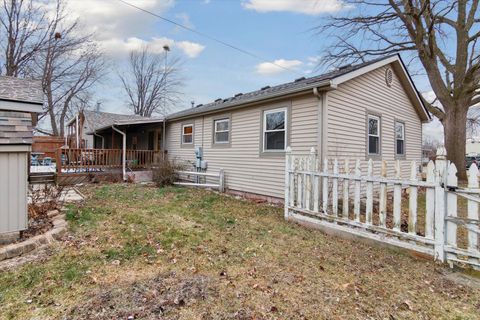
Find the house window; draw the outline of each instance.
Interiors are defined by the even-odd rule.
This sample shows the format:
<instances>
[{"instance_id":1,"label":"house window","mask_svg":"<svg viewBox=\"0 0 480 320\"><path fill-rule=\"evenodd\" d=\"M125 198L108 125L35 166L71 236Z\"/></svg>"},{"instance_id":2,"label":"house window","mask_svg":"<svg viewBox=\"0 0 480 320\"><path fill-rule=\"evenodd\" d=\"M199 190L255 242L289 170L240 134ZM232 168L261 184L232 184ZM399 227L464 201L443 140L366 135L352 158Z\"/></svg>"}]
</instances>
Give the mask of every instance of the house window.
<instances>
[{"instance_id":1,"label":"house window","mask_svg":"<svg viewBox=\"0 0 480 320\"><path fill-rule=\"evenodd\" d=\"M396 155L405 155L405 127L404 123L400 122L395 122L395 139Z\"/></svg>"},{"instance_id":2,"label":"house window","mask_svg":"<svg viewBox=\"0 0 480 320\"><path fill-rule=\"evenodd\" d=\"M183 125L182 130L182 143L185 144L193 144L193 125L191 124L187 124L189 125Z\"/></svg>"},{"instance_id":3,"label":"house window","mask_svg":"<svg viewBox=\"0 0 480 320\"><path fill-rule=\"evenodd\" d=\"M286 108L279 109L269 110L264 112L263 127L263 151L284 151L286 148L286 140L287 134L286 130L287 116Z\"/></svg>"},{"instance_id":4,"label":"house window","mask_svg":"<svg viewBox=\"0 0 480 320\"><path fill-rule=\"evenodd\" d=\"M214 121L214 143L223 144L229 143L230 122L231 121L228 118L224 119L219 119Z\"/></svg>"},{"instance_id":5,"label":"house window","mask_svg":"<svg viewBox=\"0 0 480 320\"><path fill-rule=\"evenodd\" d=\"M380 118L377 116L372 115L368 115L368 121L367 125L368 129L368 154L371 155L379 155L380 153Z\"/></svg>"}]
</instances>

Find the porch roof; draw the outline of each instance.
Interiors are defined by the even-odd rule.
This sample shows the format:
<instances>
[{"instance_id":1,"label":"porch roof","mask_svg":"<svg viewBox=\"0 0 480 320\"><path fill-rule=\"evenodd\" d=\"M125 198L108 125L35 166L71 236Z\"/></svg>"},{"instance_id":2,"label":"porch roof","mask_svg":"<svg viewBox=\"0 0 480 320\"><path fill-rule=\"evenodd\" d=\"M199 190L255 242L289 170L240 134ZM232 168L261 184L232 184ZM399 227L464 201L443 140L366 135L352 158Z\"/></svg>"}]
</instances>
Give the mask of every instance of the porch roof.
<instances>
[{"instance_id":1,"label":"porch roof","mask_svg":"<svg viewBox=\"0 0 480 320\"><path fill-rule=\"evenodd\" d=\"M147 124L163 123L165 119L157 117L155 118L148 118L125 120L120 120L114 121L114 122L95 129L95 130L87 132L86 134L92 135L92 134L100 132L110 128L113 126L119 127L132 126Z\"/></svg>"}]
</instances>

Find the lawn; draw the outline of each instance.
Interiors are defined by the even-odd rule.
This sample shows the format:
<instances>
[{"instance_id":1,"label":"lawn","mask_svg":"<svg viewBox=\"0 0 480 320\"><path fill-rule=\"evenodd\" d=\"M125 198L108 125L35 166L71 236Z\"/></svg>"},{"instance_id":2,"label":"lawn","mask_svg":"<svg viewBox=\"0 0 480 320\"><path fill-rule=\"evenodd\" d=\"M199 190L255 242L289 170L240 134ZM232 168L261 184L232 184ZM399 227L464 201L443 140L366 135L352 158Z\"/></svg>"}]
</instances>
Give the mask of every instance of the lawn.
<instances>
[{"instance_id":1,"label":"lawn","mask_svg":"<svg viewBox=\"0 0 480 320\"><path fill-rule=\"evenodd\" d=\"M13 319L128 319L276 319L478 319L480 312L480 290L460 285L446 277L448 270L429 261L419 260L399 252L335 238L283 221L283 208L241 200L207 191L176 188L158 188L136 185L111 184L92 186L82 190L88 200L79 208L71 208L67 215L70 225L70 232L63 242L57 243L43 260L24 265L16 270L0 272L0 318Z\"/></svg>"}]
</instances>

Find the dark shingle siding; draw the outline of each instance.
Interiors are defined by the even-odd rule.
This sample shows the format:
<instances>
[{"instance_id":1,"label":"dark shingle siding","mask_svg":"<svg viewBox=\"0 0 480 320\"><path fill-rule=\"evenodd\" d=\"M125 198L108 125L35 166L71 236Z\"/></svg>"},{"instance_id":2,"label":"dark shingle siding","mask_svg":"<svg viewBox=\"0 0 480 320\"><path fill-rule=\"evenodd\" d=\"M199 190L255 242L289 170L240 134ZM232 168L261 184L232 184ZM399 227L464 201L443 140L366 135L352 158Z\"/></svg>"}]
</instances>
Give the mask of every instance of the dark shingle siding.
<instances>
[{"instance_id":1,"label":"dark shingle siding","mask_svg":"<svg viewBox=\"0 0 480 320\"><path fill-rule=\"evenodd\" d=\"M44 97L40 80L25 79L6 76L0 76L0 99L5 100L17 101L22 102L39 104L43 104L43 97Z\"/></svg>"},{"instance_id":2,"label":"dark shingle siding","mask_svg":"<svg viewBox=\"0 0 480 320\"><path fill-rule=\"evenodd\" d=\"M32 144L33 140L33 134L31 117L30 113L17 112L11 111L0 111L0 144Z\"/></svg>"}]
</instances>

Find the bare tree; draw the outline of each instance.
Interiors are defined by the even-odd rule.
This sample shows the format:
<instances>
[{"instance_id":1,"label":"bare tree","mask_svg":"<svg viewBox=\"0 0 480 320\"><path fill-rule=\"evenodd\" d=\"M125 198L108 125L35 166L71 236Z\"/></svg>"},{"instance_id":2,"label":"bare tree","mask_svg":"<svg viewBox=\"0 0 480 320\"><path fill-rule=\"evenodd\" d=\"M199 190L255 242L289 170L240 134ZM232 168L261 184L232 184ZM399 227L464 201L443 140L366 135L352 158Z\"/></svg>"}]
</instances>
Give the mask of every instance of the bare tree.
<instances>
[{"instance_id":1,"label":"bare tree","mask_svg":"<svg viewBox=\"0 0 480 320\"><path fill-rule=\"evenodd\" d=\"M480 103L480 52L477 45L480 37L480 20L478 12L479 0L384 0L380 1L368 0L343 0L346 4L355 7L344 15L330 17L318 28L322 35L329 34L334 38L334 44L330 46L325 57L326 63L341 63L362 61L366 58L401 52L411 53L414 60L426 74L433 90L442 107L437 107L427 101L423 101L430 112L440 119L444 127L444 137L449 159L453 161L459 170L459 177L466 180L465 163L465 150L467 115L470 107Z\"/></svg>"},{"instance_id":2,"label":"bare tree","mask_svg":"<svg viewBox=\"0 0 480 320\"><path fill-rule=\"evenodd\" d=\"M129 105L134 113L141 116L150 117L155 113L166 114L170 106L178 101L180 94L179 90L182 85L182 80L180 76L180 62L178 58L173 58L166 62L166 55L152 53L146 45L141 50L130 52L129 61L129 70L120 77L129 100Z\"/></svg>"},{"instance_id":3,"label":"bare tree","mask_svg":"<svg viewBox=\"0 0 480 320\"><path fill-rule=\"evenodd\" d=\"M3 69L2 73L8 76L18 76L28 74L30 65L35 56L42 50L44 42L48 35L50 28L46 14L33 0L3 0L3 5L0 11L0 46L4 53L2 60Z\"/></svg>"},{"instance_id":4,"label":"bare tree","mask_svg":"<svg viewBox=\"0 0 480 320\"><path fill-rule=\"evenodd\" d=\"M89 95L92 88L101 78L105 64L102 54L93 40L92 34L82 35L81 26L78 21L70 22L66 19L67 15L60 0L52 18L50 31L44 43L44 49L35 56L36 75L41 78L46 99L44 108L45 112L40 118L48 117L53 135L63 135L66 118L72 111L81 99L85 99L85 95Z\"/></svg>"}]
</instances>

